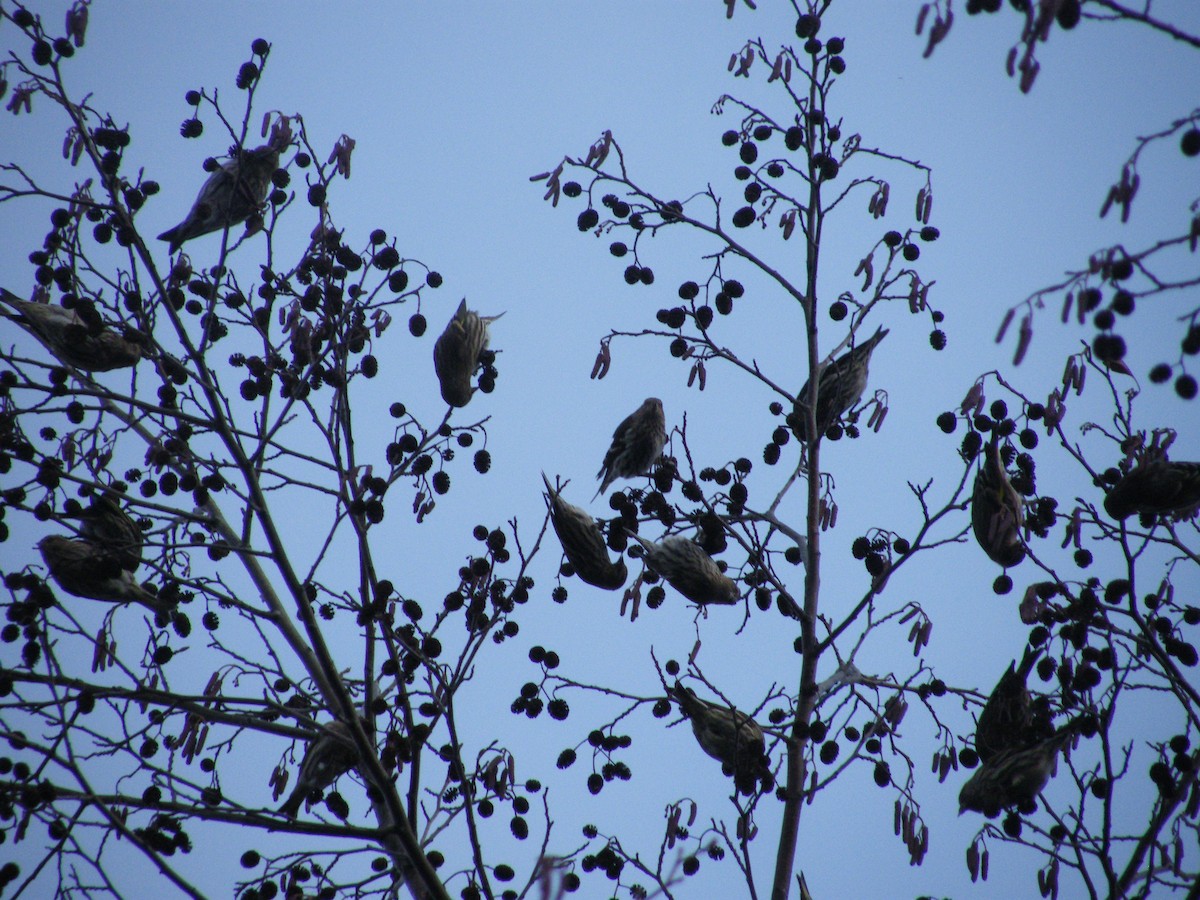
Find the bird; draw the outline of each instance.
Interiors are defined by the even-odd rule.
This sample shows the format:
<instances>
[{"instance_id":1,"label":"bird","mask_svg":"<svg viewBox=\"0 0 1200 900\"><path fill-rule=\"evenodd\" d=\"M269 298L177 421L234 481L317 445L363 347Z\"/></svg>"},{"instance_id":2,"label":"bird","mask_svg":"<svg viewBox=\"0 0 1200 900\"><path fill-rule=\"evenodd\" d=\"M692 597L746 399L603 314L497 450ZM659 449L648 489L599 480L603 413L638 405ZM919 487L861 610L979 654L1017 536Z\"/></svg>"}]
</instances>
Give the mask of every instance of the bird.
<instances>
[{"instance_id":1,"label":"bird","mask_svg":"<svg viewBox=\"0 0 1200 900\"><path fill-rule=\"evenodd\" d=\"M93 321L85 322L78 310L69 310L61 306L23 300L0 287L0 299L15 311L0 309L0 314L19 324L35 336L63 363L81 371L92 372L103 372L132 367L143 357L142 344L127 338L95 317Z\"/></svg>"},{"instance_id":2,"label":"bird","mask_svg":"<svg viewBox=\"0 0 1200 900\"><path fill-rule=\"evenodd\" d=\"M1017 565L1025 558L1026 551L1019 534L1024 523L1023 500L1011 484L1001 458L997 437L995 433L985 449L985 458L976 475L971 499L971 517L973 529L978 543L991 560L1006 568Z\"/></svg>"},{"instance_id":3,"label":"bird","mask_svg":"<svg viewBox=\"0 0 1200 900\"><path fill-rule=\"evenodd\" d=\"M315 794L322 791L356 764L358 756L349 727L339 719L325 725L320 735L310 742L302 759L295 786L278 811L291 818L296 818L302 805Z\"/></svg>"},{"instance_id":4,"label":"bird","mask_svg":"<svg viewBox=\"0 0 1200 900\"><path fill-rule=\"evenodd\" d=\"M981 761L986 764L1011 747L1028 743L1031 738L1040 738L1047 735L1035 733L1035 720L1031 697L1026 684L1028 676L1041 653L1041 647L1027 646L1019 664L1011 663L991 693L978 719L975 734L975 748Z\"/></svg>"},{"instance_id":5,"label":"bird","mask_svg":"<svg viewBox=\"0 0 1200 900\"><path fill-rule=\"evenodd\" d=\"M80 530L81 535L119 564L122 568L131 573L137 570L142 561L144 541L141 529L110 492L100 492L93 496L90 506L74 516L81 521Z\"/></svg>"},{"instance_id":6,"label":"bird","mask_svg":"<svg viewBox=\"0 0 1200 900\"><path fill-rule=\"evenodd\" d=\"M663 406L659 398L650 397L643 402L640 407L624 419L613 432L612 442L606 453L597 477L601 482L593 500L608 488L611 483L618 478L633 478L647 474L661 455L667 439Z\"/></svg>"},{"instance_id":7,"label":"bird","mask_svg":"<svg viewBox=\"0 0 1200 900\"><path fill-rule=\"evenodd\" d=\"M489 342L489 325L505 313L492 316L481 316L473 310L467 309L465 297L435 343L433 354L435 369L443 399L452 407L466 407L474 392L470 381Z\"/></svg>"},{"instance_id":8,"label":"bird","mask_svg":"<svg viewBox=\"0 0 1200 900\"><path fill-rule=\"evenodd\" d=\"M996 816L1002 809L1015 806L1024 811L1029 810L1055 770L1058 754L1078 730L1075 723L1068 723L1048 737L1032 742L1010 747L979 767L961 789L959 797L960 813L970 810L982 813L989 818Z\"/></svg>"},{"instance_id":9,"label":"bird","mask_svg":"<svg viewBox=\"0 0 1200 900\"><path fill-rule=\"evenodd\" d=\"M735 709L700 699L677 680L673 687L668 687L668 695L678 703L683 713L690 721L696 740L707 755L720 761L724 772L733 775L738 790L743 793L753 793L755 781L770 775L770 761L765 751L765 742L762 730L750 716Z\"/></svg>"},{"instance_id":10,"label":"bird","mask_svg":"<svg viewBox=\"0 0 1200 900\"><path fill-rule=\"evenodd\" d=\"M550 519L567 559L580 579L589 584L607 590L617 590L623 586L627 578L627 568L623 558L618 558L617 563L612 562L602 534L594 519L584 510L565 501L543 473L542 477L546 487L545 499L550 513Z\"/></svg>"},{"instance_id":11,"label":"bird","mask_svg":"<svg viewBox=\"0 0 1200 900\"><path fill-rule=\"evenodd\" d=\"M822 369L818 379L816 405L816 428L818 437L822 435L860 400L867 384L869 362L874 349L890 331L881 326L870 338L856 345ZM795 400L793 421L797 437L803 441L807 441L807 419L809 384L807 380Z\"/></svg>"},{"instance_id":12,"label":"bird","mask_svg":"<svg viewBox=\"0 0 1200 900\"><path fill-rule=\"evenodd\" d=\"M644 539L638 535L629 533L644 548L646 564L686 598L700 605L717 604L734 604L740 599L740 592L735 582L722 572L715 561L694 541L680 535L671 535L656 543Z\"/></svg>"},{"instance_id":13,"label":"bird","mask_svg":"<svg viewBox=\"0 0 1200 900\"><path fill-rule=\"evenodd\" d=\"M175 253L185 241L247 221L257 211L263 202L272 183L272 176L278 167L280 150L269 143L252 150L239 150L208 177L184 221L159 235L157 239L169 242L170 252Z\"/></svg>"},{"instance_id":14,"label":"bird","mask_svg":"<svg viewBox=\"0 0 1200 900\"><path fill-rule=\"evenodd\" d=\"M88 540L52 535L42 539L37 546L54 581L67 593L83 598L112 602L137 602L155 612L169 612L172 605L151 593L135 582L131 574L101 548Z\"/></svg>"},{"instance_id":15,"label":"bird","mask_svg":"<svg viewBox=\"0 0 1200 900\"><path fill-rule=\"evenodd\" d=\"M1186 517L1194 513L1200 503L1200 462L1177 462L1161 459L1143 462L1122 477L1108 493L1104 501L1105 510L1115 519L1122 520L1135 513L1152 516L1171 516Z\"/></svg>"}]
</instances>

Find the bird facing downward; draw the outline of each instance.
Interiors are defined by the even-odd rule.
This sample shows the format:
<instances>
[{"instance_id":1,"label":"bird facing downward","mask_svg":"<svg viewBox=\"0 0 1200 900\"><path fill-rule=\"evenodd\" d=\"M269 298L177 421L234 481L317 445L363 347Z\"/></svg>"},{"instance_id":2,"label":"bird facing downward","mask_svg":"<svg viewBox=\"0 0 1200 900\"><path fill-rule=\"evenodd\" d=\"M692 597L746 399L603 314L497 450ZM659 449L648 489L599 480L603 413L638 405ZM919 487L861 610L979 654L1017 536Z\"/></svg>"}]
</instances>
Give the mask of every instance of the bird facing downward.
<instances>
[{"instance_id":1,"label":"bird facing downward","mask_svg":"<svg viewBox=\"0 0 1200 900\"><path fill-rule=\"evenodd\" d=\"M676 701L690 721L696 740L707 755L720 761L724 770L733 775L738 790L744 793L752 793L757 779L769 776L770 762L765 751L765 742L762 730L751 717L732 708L700 699L677 680L673 687L668 688L668 695Z\"/></svg>"},{"instance_id":2,"label":"bird facing downward","mask_svg":"<svg viewBox=\"0 0 1200 900\"><path fill-rule=\"evenodd\" d=\"M991 693L978 719L975 734L975 748L981 761L987 763L1009 749L1048 736L1044 733L1037 733L1031 697L1026 683L1028 676L1041 653L1041 647L1027 647L1019 665L1011 663Z\"/></svg>"},{"instance_id":3,"label":"bird facing downward","mask_svg":"<svg viewBox=\"0 0 1200 900\"><path fill-rule=\"evenodd\" d=\"M0 309L0 314L18 323L31 333L63 363L81 371L100 372L132 367L141 359L143 352L141 345L124 337L114 329L103 324L93 311L87 322L78 310L69 310L61 306L23 300L0 287L0 299L16 312Z\"/></svg>"},{"instance_id":4,"label":"bird facing downward","mask_svg":"<svg viewBox=\"0 0 1200 900\"><path fill-rule=\"evenodd\" d=\"M542 476L546 487L545 498L550 511L551 522L569 562L580 579L589 584L607 590L616 590L623 586L627 578L627 569L624 559L619 558L615 564L610 560L609 552L599 528L592 516L584 510L565 501L561 496L561 492L552 487L544 472Z\"/></svg>"},{"instance_id":5,"label":"bird facing downward","mask_svg":"<svg viewBox=\"0 0 1200 900\"><path fill-rule=\"evenodd\" d=\"M466 407L475 390L471 385L471 379L489 342L489 324L505 314L484 317L466 307L465 297L435 343L433 354L435 369L443 399L452 407Z\"/></svg>"},{"instance_id":6,"label":"bird facing downward","mask_svg":"<svg viewBox=\"0 0 1200 900\"><path fill-rule=\"evenodd\" d=\"M212 173L202 187L192 207L182 222L159 235L157 239L169 242L173 254L184 243L194 238L244 222L257 212L268 192L273 174L278 167L280 152L278 148L268 144L252 150L241 150Z\"/></svg>"},{"instance_id":7,"label":"bird facing downward","mask_svg":"<svg viewBox=\"0 0 1200 900\"><path fill-rule=\"evenodd\" d=\"M89 507L77 514L81 522L80 531L85 538L111 558L117 561L122 568L132 573L138 568L142 561L144 541L141 529L126 512L111 493L99 492L93 498Z\"/></svg>"},{"instance_id":8,"label":"bird facing downward","mask_svg":"<svg viewBox=\"0 0 1200 900\"><path fill-rule=\"evenodd\" d=\"M1024 520L1022 499L1010 482L1000 455L997 437L995 433L986 447L984 461L976 475L972 494L971 509L972 526L978 543L991 560L1006 568L1019 564L1027 554L1020 535Z\"/></svg>"},{"instance_id":9,"label":"bird facing downward","mask_svg":"<svg viewBox=\"0 0 1200 900\"><path fill-rule=\"evenodd\" d=\"M881 326L873 336L855 346L822 369L818 379L816 405L816 426L818 436L822 435L860 400L867 384L870 358L876 346L890 331ZM809 384L807 379L796 399L792 421L799 440L807 440L807 419Z\"/></svg>"},{"instance_id":10,"label":"bird facing downward","mask_svg":"<svg viewBox=\"0 0 1200 900\"><path fill-rule=\"evenodd\" d=\"M99 547L86 540L69 538L59 535L51 535L42 539L37 546L55 582L67 593L83 598L112 602L137 602L156 612L169 611L172 605L157 597L136 583L129 572L121 568L120 564Z\"/></svg>"},{"instance_id":11,"label":"bird facing downward","mask_svg":"<svg viewBox=\"0 0 1200 900\"><path fill-rule=\"evenodd\" d=\"M294 788L280 808L280 812L293 819L298 815L300 807L316 793L322 791L358 762L358 756L349 727L341 720L334 720L325 727L320 735L309 744L302 760Z\"/></svg>"},{"instance_id":12,"label":"bird facing downward","mask_svg":"<svg viewBox=\"0 0 1200 900\"><path fill-rule=\"evenodd\" d=\"M1115 519L1122 520L1135 513L1153 516L1172 516L1185 517L1194 513L1200 504L1200 462L1173 462L1162 458L1143 462L1120 479L1111 489L1104 500L1105 510Z\"/></svg>"},{"instance_id":13,"label":"bird facing downward","mask_svg":"<svg viewBox=\"0 0 1200 900\"><path fill-rule=\"evenodd\" d=\"M631 533L632 537L644 548L646 564L688 599L702 606L710 604L734 605L740 598L740 592L735 582L723 573L715 561L694 541L680 535L671 535L656 543Z\"/></svg>"},{"instance_id":14,"label":"bird facing downward","mask_svg":"<svg viewBox=\"0 0 1200 900\"><path fill-rule=\"evenodd\" d=\"M618 478L633 478L647 474L661 455L667 439L663 406L660 399L652 397L646 399L639 408L624 419L613 432L612 440L597 476L602 482L593 499L608 488L611 483Z\"/></svg>"}]
</instances>

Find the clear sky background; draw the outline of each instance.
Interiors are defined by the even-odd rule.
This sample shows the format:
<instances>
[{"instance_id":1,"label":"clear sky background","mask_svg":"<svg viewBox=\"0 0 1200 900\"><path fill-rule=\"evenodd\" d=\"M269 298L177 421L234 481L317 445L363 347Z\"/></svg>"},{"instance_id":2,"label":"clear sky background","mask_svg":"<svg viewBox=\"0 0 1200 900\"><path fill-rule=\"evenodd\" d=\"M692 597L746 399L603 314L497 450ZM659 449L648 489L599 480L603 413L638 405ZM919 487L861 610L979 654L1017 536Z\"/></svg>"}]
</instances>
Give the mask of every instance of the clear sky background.
<instances>
[{"instance_id":1,"label":"clear sky background","mask_svg":"<svg viewBox=\"0 0 1200 900\"><path fill-rule=\"evenodd\" d=\"M515 517L532 536L544 516L539 472L573 479L566 498L583 506L615 425L647 396L662 397L669 427L687 418L692 451L709 465L745 455L758 463L751 498L772 496L785 472L760 465L773 426L766 395L733 370L711 366L705 392L686 388L688 369L653 340L615 342L613 372L601 382L587 377L603 334L655 326L654 310L674 304L679 282L704 276L711 244L671 229L645 247L657 283L630 289L602 239L576 230L580 200L553 209L530 180L612 129L635 180L660 196L688 197L710 184L740 207L735 155L718 140L740 117L709 112L726 91L787 116L778 91L727 74L726 61L752 35L772 46L794 40L791 4L764 0L726 20L721 2L686 3L231 4L97 3L84 48L67 66L68 83L134 133L126 167L143 166L164 188L138 215L143 234L154 235L179 221L204 178L199 163L229 146L211 114L199 141L179 138L188 88L215 87L235 106L234 76L257 36L273 42L258 108L301 113L320 152L345 132L357 142L351 179L330 192L333 214L358 246L377 226L398 237L401 252L442 272L446 284L423 300L430 331L416 341L399 320L376 347L383 371L356 400L361 444L380 465L392 431L384 410L396 399L433 422L443 410L431 364L432 342L463 297L484 314L506 313L491 329L501 374L495 394L477 395L460 420L488 416L493 472L483 477L458 464L452 489L427 523L417 526L397 497L382 528L399 589L435 609L472 542L470 528ZM1005 309L1114 242L1134 249L1184 229L1200 171L1170 140L1150 154L1130 225L1096 217L1138 135L1159 131L1197 106L1200 55L1136 28L1090 23L1039 48L1043 71L1028 97L1003 72L1016 18L959 16L951 37L926 61L914 27L918 3L858 0L835 5L820 36L845 36L847 68L830 106L862 143L932 166L938 242L922 246L921 272L936 283L929 300L945 313L949 347L938 354L928 344L929 321L895 304L871 320L892 329L871 365L871 386L887 389L891 408L882 433L827 449L822 459L836 480L840 522L824 539L823 606L836 614L864 593L868 578L848 550L854 537L876 524L910 534L920 518L907 484L935 479L935 496L947 496L961 474L958 441L936 431L936 414L957 407L977 375L1010 362L1013 344L992 342ZM560 652L563 674L646 696L659 691L650 657L685 659L698 635L679 595L633 622L618 616L619 597L572 582L565 606L549 601L558 549L551 536L521 633L481 663L469 743L497 736L517 754L518 777L548 777L555 824L550 851L575 848L583 822L644 841L635 849L654 854L664 803L689 795L701 804L700 822L726 814L727 783L687 730L638 714L630 723L634 780L587 797L584 762L554 778L553 759L612 711L570 693L573 714L566 723L517 719L506 711L522 683L538 675L525 654L536 643ZM798 861L816 898L1031 895L1033 857L995 845L988 885L971 885L962 859L981 818L955 816L961 773L939 786L928 774L933 726L915 705L902 735L925 782L917 787L933 837L926 864L912 869L891 825L893 794L873 787L870 765L857 766L803 813ZM1032 573L1018 572L1012 596L992 596L995 569L971 542L930 555L888 584L886 604L920 601L936 622L927 657L946 681L989 689L1025 639L1015 606ZM773 682L793 690L799 676L791 622L757 612L739 636L740 615L719 609L699 625L704 672L742 707L754 707ZM864 167L842 177L877 174L892 182L890 213L878 222L866 214L867 191L845 203L829 224L820 305L859 285L853 269L885 230L909 228L920 178L900 166ZM736 263L748 294L717 336L795 390L804 379L799 310ZM1178 458L1196 458L1197 410L1144 378L1151 365L1177 354L1179 300L1145 303L1133 321L1130 364L1146 390L1137 407L1139 425L1179 427ZM0 117L1 155L63 185L62 117L37 97L34 116ZM5 288L28 295L34 274L26 258L48 226L49 204L0 205L0 270ZM1065 357L1093 332L1060 322L1054 307L1039 315L1029 360L1013 375L1018 387L1043 396L1058 383ZM876 634L857 657L864 672L904 674L913 666L904 628ZM1039 476L1065 506L1091 489L1047 447L1038 454ZM801 280L803 247L753 227L745 242ZM730 860L709 864L680 897L731 896L738 874ZM755 863L765 891L775 851L775 803L761 809ZM298 208L276 236L277 250L302 249L313 222ZM1200 32L1200 5L1179 0L1155 5L1157 15ZM33 530L0 547L5 570L32 558ZM1067 401L1072 423L1107 414L1087 396ZM198 267L220 246L215 235L187 247ZM204 847L186 866L201 885L213 851ZM25 44L14 28L0 26L0 53ZM821 315L823 351L845 334ZM254 776L264 798L275 747ZM31 4L58 28L62 4ZM249 270L257 260L252 242L235 259ZM783 511L799 526L802 494ZM1093 571L1106 580L1118 571L1101 561Z\"/></svg>"}]
</instances>

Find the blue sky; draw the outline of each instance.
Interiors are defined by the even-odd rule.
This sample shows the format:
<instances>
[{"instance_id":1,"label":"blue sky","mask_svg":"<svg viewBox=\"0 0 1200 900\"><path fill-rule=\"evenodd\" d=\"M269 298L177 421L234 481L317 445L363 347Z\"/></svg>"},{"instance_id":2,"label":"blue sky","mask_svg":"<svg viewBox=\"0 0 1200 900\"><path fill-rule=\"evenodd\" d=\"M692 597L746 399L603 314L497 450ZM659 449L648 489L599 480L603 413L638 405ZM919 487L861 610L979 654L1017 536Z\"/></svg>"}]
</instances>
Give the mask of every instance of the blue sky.
<instances>
[{"instance_id":1,"label":"blue sky","mask_svg":"<svg viewBox=\"0 0 1200 900\"><path fill-rule=\"evenodd\" d=\"M470 543L471 526L515 517L532 534L541 524L540 471L572 478L567 499L583 505L614 426L646 396L662 397L669 427L687 418L693 452L714 463L744 454L757 462L773 426L764 394L731 370L711 369L704 393L686 388L687 368L650 340L616 342L613 372L601 382L588 379L599 340L608 330L649 328L680 282L704 274L705 241L668 230L648 248L656 285L630 289L603 239L576 230L577 200L552 209L528 178L586 150L602 131L611 128L637 181L663 196L687 197L709 184L738 204L733 155L718 139L738 118L709 113L725 91L784 115L779 96L759 80L730 79L725 61L751 35L771 46L793 38L791 5L763 0L726 21L721 2L362 4L97 3L86 46L68 66L69 84L134 132L133 160L164 186L138 218L146 235L178 222L203 179L199 162L229 145L210 115L199 141L178 137L188 88L214 87L233 102L235 73L256 36L273 42L259 108L301 113L319 150L346 133L356 140L352 176L330 196L339 223L360 242L377 226L397 236L402 253L441 271L446 285L424 298L430 332L414 341L398 321L377 349L384 370L364 394L359 439L380 458L390 435L386 404L400 399L428 420L443 412L430 361L433 340L462 297L485 314L506 313L491 329L501 374L495 394L475 397L464 417L488 416L493 473L483 478L461 465L432 519L417 527L396 500L384 525L398 586L433 607ZM1159 130L1195 107L1200 55L1134 29L1088 23L1070 36L1057 31L1039 53L1044 69L1032 94L1023 97L1002 70L1015 19L960 16L952 34L928 61L913 30L917 5L873 0L835 6L821 34L845 36L848 70L833 94L844 128L870 145L932 166L939 242L924 246L921 264L950 340L943 354L928 347L929 322L894 304L876 320L892 330L872 361L872 387L886 387L892 407L882 433L839 445L823 457L837 484L840 524L825 537L824 603L834 613L859 598L867 583L849 543L872 524L910 531L918 517L906 482L950 485L961 473L956 440L937 433L933 418L958 404L978 373L1009 364L1012 347L991 340L1006 309L1112 242L1135 248L1182 229L1200 177L1171 140L1152 153L1129 226L1095 216L1138 136ZM934 831L929 859L914 869L891 830L891 795L872 786L869 766L860 766L804 812L798 861L817 897L945 895L966 898L1029 892L1028 856L995 846L989 885L971 887L961 859L979 821L955 816L959 777L918 786ZM699 635L679 597L633 623L617 617L617 598L572 582L567 605L549 602L556 547L550 538L534 603L517 640L495 651L474 694L481 710L504 709L522 682L536 676L524 650L539 643L561 653L564 673L648 696L657 690L650 654L684 660ZM919 600L937 622L927 656L946 680L988 689L1024 640L1013 597L991 595L995 571L972 544L928 556L888 586L885 604ZM552 783L556 830L551 850L575 847L584 821L608 831L643 831L642 852L653 852L663 804L686 794L704 805L701 820L724 814L724 782L687 733L640 714L633 720L635 780L587 799L578 767ZM757 615L739 636L732 611L718 610L699 625L704 671L742 706L753 706L771 684L794 685L798 661L780 618ZM820 305L858 284L853 269L885 229L910 227L918 178L897 165L845 172L845 177L880 173L892 183L890 215L879 222L866 215L867 191L846 203L829 225ZM747 298L721 327L721 338L796 389L803 380L798 311L746 270ZM1177 341L1175 300L1139 309L1133 368L1146 388L1137 408L1145 423L1179 427L1181 448L1197 446L1196 412L1143 378ZM587 734L589 705L575 695L567 725L488 716L474 723L477 743L496 733L518 753L520 776L551 774L557 751ZM39 97L34 115L3 120L2 154L49 178L62 178L60 117ZM1092 332L1059 324L1051 308L1039 317L1030 358L1013 376L1020 387L1042 394L1057 384L1064 357ZM49 215L32 204L0 206L0 267L6 288L24 294L33 280L26 257ZM865 671L904 673L913 665L902 628L876 633L857 659ZM798 276L804 259L799 244L750 228L746 242ZM904 726L919 776L927 773L932 726L916 708ZM1073 484L1058 494L1064 504L1090 489L1046 451L1040 478ZM711 865L680 896L716 896L735 871ZM1155 6L1157 14L1200 32L1200 8L1181 0ZM772 818L765 814L755 860L764 887L774 853ZM312 225L299 208L275 246L302 246ZM30 530L2 547L6 569L37 540ZM1068 402L1076 424L1105 410L1087 397ZM219 246L214 236L188 247L197 264ZM784 473L761 470L761 497L773 493ZM823 350L843 336L823 314ZM7 24L0 28L0 51L21 45ZM57 25L60 5L33 4ZM244 247L238 261L251 266L254 247Z\"/></svg>"}]
</instances>

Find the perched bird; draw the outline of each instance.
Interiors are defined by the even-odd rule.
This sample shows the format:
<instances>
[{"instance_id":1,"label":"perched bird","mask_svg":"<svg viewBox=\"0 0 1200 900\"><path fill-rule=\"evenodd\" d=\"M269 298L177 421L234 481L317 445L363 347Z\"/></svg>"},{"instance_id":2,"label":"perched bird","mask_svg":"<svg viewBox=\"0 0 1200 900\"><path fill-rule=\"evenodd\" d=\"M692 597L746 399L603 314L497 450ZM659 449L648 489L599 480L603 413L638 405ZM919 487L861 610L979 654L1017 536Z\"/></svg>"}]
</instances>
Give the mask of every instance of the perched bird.
<instances>
[{"instance_id":1,"label":"perched bird","mask_svg":"<svg viewBox=\"0 0 1200 900\"><path fill-rule=\"evenodd\" d=\"M740 593L736 583L722 572L715 561L694 541L679 535L669 536L657 543L646 540L635 534L630 534L644 548L646 564L686 598L700 605L715 604L734 604L740 599Z\"/></svg>"},{"instance_id":2,"label":"perched bird","mask_svg":"<svg viewBox=\"0 0 1200 900\"><path fill-rule=\"evenodd\" d=\"M435 344L433 354L435 369L443 399L452 407L466 407L474 392L470 381L489 342L489 324L504 314L483 317L466 307L465 297Z\"/></svg>"},{"instance_id":3,"label":"perched bird","mask_svg":"<svg viewBox=\"0 0 1200 900\"><path fill-rule=\"evenodd\" d=\"M1033 738L1040 738L1046 735L1033 733L1034 715L1030 693L1026 684L1028 676L1041 653L1041 648L1027 646L1019 666L1011 662L986 702L977 722L975 734L975 748L981 761L987 763L1011 747L1026 744Z\"/></svg>"},{"instance_id":4,"label":"perched bird","mask_svg":"<svg viewBox=\"0 0 1200 900\"><path fill-rule=\"evenodd\" d=\"M546 487L545 499L549 509L551 522L569 562L580 579L589 584L607 590L617 590L623 586L627 578L627 568L623 557L613 563L598 525L586 511L563 500L560 491L553 488L543 472L542 476Z\"/></svg>"},{"instance_id":5,"label":"perched bird","mask_svg":"<svg viewBox=\"0 0 1200 900\"><path fill-rule=\"evenodd\" d=\"M76 515L81 521L80 531L85 538L131 574L141 565L144 541L141 529L125 511L110 492L101 492L93 496L90 506Z\"/></svg>"},{"instance_id":6,"label":"perched bird","mask_svg":"<svg viewBox=\"0 0 1200 900\"><path fill-rule=\"evenodd\" d=\"M67 593L83 598L112 602L137 602L155 612L170 611L171 604L155 596L135 582L131 574L101 548L87 540L70 538L53 534L42 539L37 546L55 582Z\"/></svg>"},{"instance_id":7,"label":"perched bird","mask_svg":"<svg viewBox=\"0 0 1200 900\"><path fill-rule=\"evenodd\" d=\"M1006 568L1017 565L1024 559L1026 552L1020 534L1024 521L1023 500L1011 484L1001 458L997 438L994 434L985 451L985 458L976 475L972 494L971 511L972 526L978 543L991 560Z\"/></svg>"},{"instance_id":8,"label":"perched bird","mask_svg":"<svg viewBox=\"0 0 1200 900\"><path fill-rule=\"evenodd\" d=\"M1014 806L1027 810L1047 784L1055 769L1058 754L1073 736L1076 730L1074 723L1069 723L1042 740L1008 748L988 762L981 765L964 785L959 794L960 811L973 810L992 818L1003 809Z\"/></svg>"},{"instance_id":9,"label":"perched bird","mask_svg":"<svg viewBox=\"0 0 1200 900\"><path fill-rule=\"evenodd\" d=\"M673 688L668 688L668 695L677 702L685 716L689 719L697 741L706 754L720 761L724 772L733 775L738 791L752 794L756 780L770 775L770 761L765 751L764 735L757 723L749 716L729 707L700 699L677 680Z\"/></svg>"},{"instance_id":10,"label":"perched bird","mask_svg":"<svg viewBox=\"0 0 1200 900\"><path fill-rule=\"evenodd\" d=\"M85 322L77 310L69 310L61 306L23 300L0 287L0 299L16 312L0 308L0 314L23 326L42 342L62 363L86 372L100 372L132 367L141 359L143 350L141 345L124 337L115 330L103 324L94 313L90 322Z\"/></svg>"},{"instance_id":11,"label":"perched bird","mask_svg":"<svg viewBox=\"0 0 1200 900\"><path fill-rule=\"evenodd\" d=\"M341 720L334 720L327 725L319 736L309 744L301 763L295 786L278 811L293 819L298 815L300 807L314 795L322 791L356 764L358 756L349 727Z\"/></svg>"},{"instance_id":12,"label":"perched bird","mask_svg":"<svg viewBox=\"0 0 1200 900\"><path fill-rule=\"evenodd\" d=\"M1109 492L1104 501L1105 510L1115 519L1122 520L1135 513L1153 516L1173 516L1186 517L1194 513L1200 503L1200 462L1175 462L1164 459L1143 462L1120 479Z\"/></svg>"},{"instance_id":13,"label":"perched bird","mask_svg":"<svg viewBox=\"0 0 1200 900\"><path fill-rule=\"evenodd\" d=\"M270 188L272 175L278 167L280 150L271 145L264 145L252 150L241 150L212 173L202 187L191 209L181 223L159 235L157 239L169 242L171 253L175 252L186 241L245 221L258 211Z\"/></svg>"},{"instance_id":14,"label":"perched bird","mask_svg":"<svg viewBox=\"0 0 1200 900\"><path fill-rule=\"evenodd\" d=\"M622 421L614 431L612 440L597 476L602 482L593 499L608 488L611 483L618 478L632 478L647 474L661 455L667 439L664 411L661 400L652 397L646 399L641 406Z\"/></svg>"},{"instance_id":15,"label":"perched bird","mask_svg":"<svg viewBox=\"0 0 1200 900\"><path fill-rule=\"evenodd\" d=\"M820 373L817 387L816 410L816 424L818 436L823 434L860 400L867 384L870 358L876 346L890 331L881 326L873 336L858 344L823 368ZM797 437L801 440L807 440L807 419L809 384L807 379L795 401L793 421Z\"/></svg>"}]
</instances>

